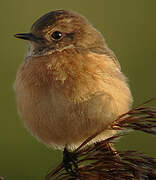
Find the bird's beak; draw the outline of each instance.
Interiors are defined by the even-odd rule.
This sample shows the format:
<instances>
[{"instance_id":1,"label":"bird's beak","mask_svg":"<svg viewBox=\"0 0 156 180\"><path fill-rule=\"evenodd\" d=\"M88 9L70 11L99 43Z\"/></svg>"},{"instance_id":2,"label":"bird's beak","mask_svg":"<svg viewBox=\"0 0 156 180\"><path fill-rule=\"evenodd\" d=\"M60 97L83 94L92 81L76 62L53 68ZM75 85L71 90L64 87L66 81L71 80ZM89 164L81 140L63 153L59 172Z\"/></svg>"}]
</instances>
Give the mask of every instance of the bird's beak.
<instances>
[{"instance_id":1,"label":"bird's beak","mask_svg":"<svg viewBox=\"0 0 156 180\"><path fill-rule=\"evenodd\" d=\"M31 41L36 41L40 40L31 33L21 33L13 35L17 38L18 38Z\"/></svg>"}]
</instances>

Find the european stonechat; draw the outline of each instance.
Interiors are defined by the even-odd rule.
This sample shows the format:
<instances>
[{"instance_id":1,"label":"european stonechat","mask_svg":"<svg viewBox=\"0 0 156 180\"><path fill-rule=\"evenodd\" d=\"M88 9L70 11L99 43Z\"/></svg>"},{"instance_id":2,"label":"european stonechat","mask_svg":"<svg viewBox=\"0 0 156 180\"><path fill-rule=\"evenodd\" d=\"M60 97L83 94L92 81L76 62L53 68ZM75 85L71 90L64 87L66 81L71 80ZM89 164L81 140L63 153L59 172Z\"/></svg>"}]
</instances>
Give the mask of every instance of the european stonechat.
<instances>
[{"instance_id":1,"label":"european stonechat","mask_svg":"<svg viewBox=\"0 0 156 180\"><path fill-rule=\"evenodd\" d=\"M70 149L74 149L80 145L85 139L99 131L103 130L103 132L90 142L93 143L110 137L117 132L109 128L112 122L120 115L128 111L132 103L132 98L130 90L127 84L127 79L121 71L119 63L114 53L108 47L101 33L94 28L84 17L74 12L63 10L57 10L46 14L37 20L31 27L30 33L16 34L15 37L29 41L29 47L27 55L24 62L20 67L17 73L15 85L18 109L21 117L30 131L47 145L62 149L66 147Z\"/></svg>"}]
</instances>

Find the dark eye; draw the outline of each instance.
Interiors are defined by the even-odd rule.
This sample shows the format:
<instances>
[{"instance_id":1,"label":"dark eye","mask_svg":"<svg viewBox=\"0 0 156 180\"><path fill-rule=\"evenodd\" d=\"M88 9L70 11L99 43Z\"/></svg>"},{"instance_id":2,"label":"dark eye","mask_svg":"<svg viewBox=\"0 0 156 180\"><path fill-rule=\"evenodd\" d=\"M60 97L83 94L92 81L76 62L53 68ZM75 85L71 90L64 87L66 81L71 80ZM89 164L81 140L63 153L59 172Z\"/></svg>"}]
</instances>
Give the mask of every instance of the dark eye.
<instances>
[{"instance_id":1,"label":"dark eye","mask_svg":"<svg viewBox=\"0 0 156 180\"><path fill-rule=\"evenodd\" d=\"M53 32L51 36L54 40L58 40L62 37L62 33L58 31L54 31L56 32Z\"/></svg>"}]
</instances>

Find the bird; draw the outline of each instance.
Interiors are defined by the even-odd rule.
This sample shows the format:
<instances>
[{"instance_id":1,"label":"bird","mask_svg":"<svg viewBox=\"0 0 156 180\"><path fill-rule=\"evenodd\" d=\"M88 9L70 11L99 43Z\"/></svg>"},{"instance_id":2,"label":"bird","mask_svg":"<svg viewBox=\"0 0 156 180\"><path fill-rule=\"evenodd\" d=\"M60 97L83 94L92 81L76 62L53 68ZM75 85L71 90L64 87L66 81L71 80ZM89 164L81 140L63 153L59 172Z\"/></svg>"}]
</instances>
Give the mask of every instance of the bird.
<instances>
[{"instance_id":1,"label":"bird","mask_svg":"<svg viewBox=\"0 0 156 180\"><path fill-rule=\"evenodd\" d=\"M67 10L56 10L48 13L39 18L32 26L29 33L20 33L15 35L16 38L27 40L30 44L24 62L20 66L17 72L15 83L16 98L18 111L25 125L31 134L48 146L62 150L66 148L72 151L88 138L97 132L103 131L91 141L91 144L104 140L116 134L117 130L110 129L112 123L122 114L128 111L132 105L133 99L127 80L126 76L122 73L120 65L113 51L108 47L102 34L83 16L75 12Z\"/></svg>"}]
</instances>

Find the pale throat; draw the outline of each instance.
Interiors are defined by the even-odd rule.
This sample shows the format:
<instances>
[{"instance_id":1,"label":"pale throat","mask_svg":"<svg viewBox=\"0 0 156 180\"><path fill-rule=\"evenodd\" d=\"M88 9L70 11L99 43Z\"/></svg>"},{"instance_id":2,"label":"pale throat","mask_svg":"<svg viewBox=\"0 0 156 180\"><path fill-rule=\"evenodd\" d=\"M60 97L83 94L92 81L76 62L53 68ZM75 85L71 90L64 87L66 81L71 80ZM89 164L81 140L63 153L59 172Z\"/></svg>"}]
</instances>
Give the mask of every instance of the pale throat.
<instances>
[{"instance_id":1,"label":"pale throat","mask_svg":"<svg viewBox=\"0 0 156 180\"><path fill-rule=\"evenodd\" d=\"M36 57L50 55L57 51L60 52L67 49L75 49L76 47L72 44L68 45L64 47L58 48L57 49L48 47L41 47L37 48L35 45L30 42L29 43L28 48L26 56L26 58L31 57Z\"/></svg>"}]
</instances>

